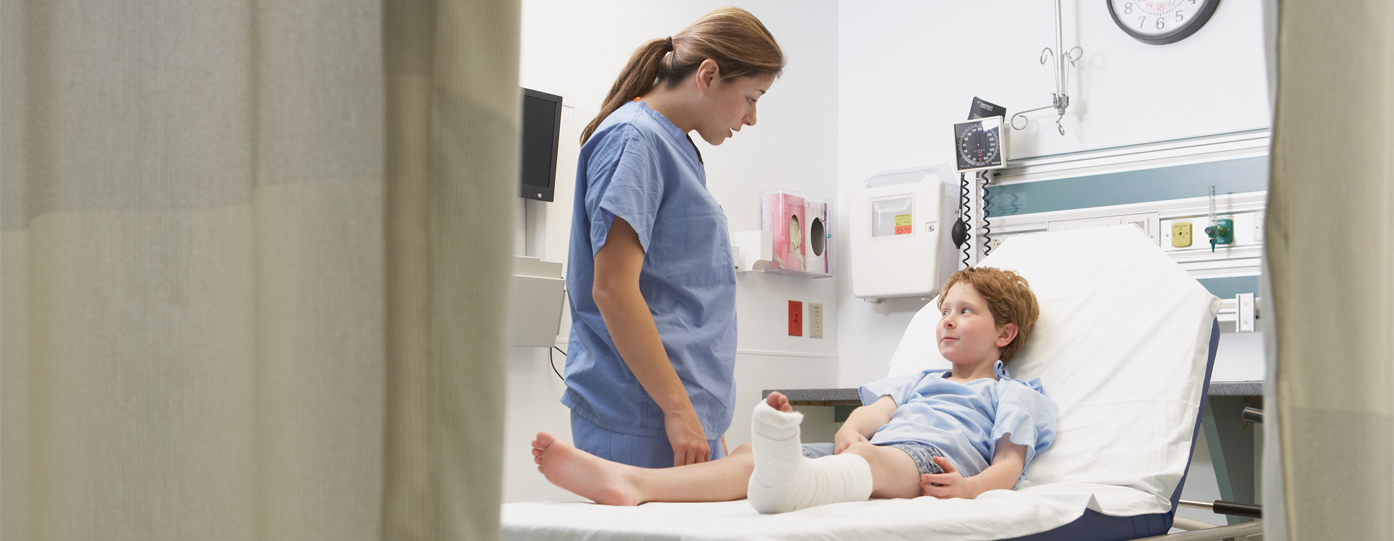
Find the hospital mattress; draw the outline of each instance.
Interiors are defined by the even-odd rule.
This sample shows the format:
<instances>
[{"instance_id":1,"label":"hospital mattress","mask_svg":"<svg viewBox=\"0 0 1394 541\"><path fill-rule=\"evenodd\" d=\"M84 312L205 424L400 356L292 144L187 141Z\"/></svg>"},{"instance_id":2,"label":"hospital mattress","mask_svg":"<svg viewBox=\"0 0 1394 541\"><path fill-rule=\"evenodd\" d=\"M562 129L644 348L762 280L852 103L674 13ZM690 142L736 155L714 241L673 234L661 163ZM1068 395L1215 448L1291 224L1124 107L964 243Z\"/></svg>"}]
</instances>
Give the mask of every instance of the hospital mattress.
<instances>
[{"instance_id":1,"label":"hospital mattress","mask_svg":"<svg viewBox=\"0 0 1394 541\"><path fill-rule=\"evenodd\" d=\"M630 540L717 541L725 540L846 541L914 539L1009 539L1057 529L1078 521L1079 531L1068 539L1130 539L1164 532L1171 519L1154 516L1110 517L1097 512L1081 513L1090 508L1096 494L1106 493L1116 498L1147 500L1152 496L1132 489L1102 485L1054 485L1014 491L990 491L973 500L921 498L867 501L827 505L776 515L758 515L746 500L715 503L650 503L635 507L615 507L582 502L520 503L503 506L503 541L597 540L612 541ZM1111 532L1124 532L1122 538Z\"/></svg>"}]
</instances>

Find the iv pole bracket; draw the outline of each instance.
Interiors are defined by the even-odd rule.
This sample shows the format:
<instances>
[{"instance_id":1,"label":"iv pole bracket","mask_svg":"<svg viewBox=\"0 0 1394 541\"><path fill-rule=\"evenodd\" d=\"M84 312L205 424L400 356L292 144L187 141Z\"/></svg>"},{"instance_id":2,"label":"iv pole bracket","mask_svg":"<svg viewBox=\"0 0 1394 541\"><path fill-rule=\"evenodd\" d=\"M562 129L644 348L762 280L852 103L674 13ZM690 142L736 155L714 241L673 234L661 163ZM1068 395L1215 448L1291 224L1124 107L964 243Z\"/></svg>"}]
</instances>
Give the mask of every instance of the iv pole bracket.
<instances>
[{"instance_id":1,"label":"iv pole bracket","mask_svg":"<svg viewBox=\"0 0 1394 541\"><path fill-rule=\"evenodd\" d=\"M1016 130L1023 130L1028 126L1030 121L1025 114L1046 109L1055 109L1057 116L1057 129L1061 135L1066 135L1061 121L1069 106L1070 100L1066 92L1068 84L1068 72L1065 65L1075 66L1082 57L1083 51L1081 47L1077 46L1065 51L1063 45L1060 0L1056 0L1055 12L1056 26L1056 45L1054 49L1048 47L1043 49L1040 55L1040 62L1042 66L1053 59L1055 64L1054 71L1056 83L1056 92L1051 94L1052 98L1052 105L1019 112L1013 115L1010 120L1011 127ZM1019 127L1016 121L1019 116L1023 121Z\"/></svg>"}]
</instances>

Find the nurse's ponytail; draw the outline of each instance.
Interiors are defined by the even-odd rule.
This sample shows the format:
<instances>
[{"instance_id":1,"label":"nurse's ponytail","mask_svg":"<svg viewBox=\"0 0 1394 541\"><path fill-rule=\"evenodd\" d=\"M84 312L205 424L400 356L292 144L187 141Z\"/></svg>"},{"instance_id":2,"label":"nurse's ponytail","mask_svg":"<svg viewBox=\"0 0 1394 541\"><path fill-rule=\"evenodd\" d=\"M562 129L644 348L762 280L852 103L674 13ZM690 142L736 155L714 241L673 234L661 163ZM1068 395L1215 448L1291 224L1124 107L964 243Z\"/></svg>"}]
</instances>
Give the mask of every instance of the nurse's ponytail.
<instances>
[{"instance_id":1,"label":"nurse's ponytail","mask_svg":"<svg viewBox=\"0 0 1394 541\"><path fill-rule=\"evenodd\" d=\"M607 117L626 103L648 92L659 84L676 85L697 69L703 61L710 58L716 62L723 81L728 82L744 76L779 75L786 64L782 52L772 35L756 17L743 9L728 7L709 13L671 37L651 40L636 50L609 91L599 114L583 130L580 141L583 145Z\"/></svg>"}]
</instances>

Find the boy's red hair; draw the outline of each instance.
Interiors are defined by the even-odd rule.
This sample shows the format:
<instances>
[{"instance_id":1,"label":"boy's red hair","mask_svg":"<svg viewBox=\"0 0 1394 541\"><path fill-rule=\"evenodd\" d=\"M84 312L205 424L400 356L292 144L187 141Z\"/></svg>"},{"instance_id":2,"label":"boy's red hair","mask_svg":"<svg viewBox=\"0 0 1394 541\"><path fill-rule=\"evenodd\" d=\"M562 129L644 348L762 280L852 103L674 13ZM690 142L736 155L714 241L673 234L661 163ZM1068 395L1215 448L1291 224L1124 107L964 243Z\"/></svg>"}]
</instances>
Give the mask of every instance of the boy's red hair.
<instances>
[{"instance_id":1,"label":"boy's red hair","mask_svg":"<svg viewBox=\"0 0 1394 541\"><path fill-rule=\"evenodd\" d=\"M950 277L943 287L937 305L942 308L944 294L957 284L964 283L970 285L987 301L996 326L1000 328L1009 323L1014 323L1018 329L1016 337L1000 350L1000 358L1004 363L1009 362L1025 343L1030 334L1039 315L1039 305L1026 279L1012 271L989 267L977 267L959 270Z\"/></svg>"}]
</instances>

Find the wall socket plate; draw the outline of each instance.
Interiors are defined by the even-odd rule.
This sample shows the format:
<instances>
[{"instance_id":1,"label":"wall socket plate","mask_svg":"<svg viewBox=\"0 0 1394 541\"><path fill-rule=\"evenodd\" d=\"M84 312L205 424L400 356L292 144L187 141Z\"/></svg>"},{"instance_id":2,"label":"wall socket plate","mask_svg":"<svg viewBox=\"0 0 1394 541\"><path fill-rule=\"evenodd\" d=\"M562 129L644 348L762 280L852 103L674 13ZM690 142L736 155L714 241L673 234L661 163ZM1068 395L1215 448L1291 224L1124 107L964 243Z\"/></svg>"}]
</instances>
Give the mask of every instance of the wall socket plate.
<instances>
[{"instance_id":1,"label":"wall socket plate","mask_svg":"<svg viewBox=\"0 0 1394 541\"><path fill-rule=\"evenodd\" d=\"M823 305L820 303L809 303L809 338L823 338Z\"/></svg>"},{"instance_id":2,"label":"wall socket plate","mask_svg":"<svg viewBox=\"0 0 1394 541\"><path fill-rule=\"evenodd\" d=\"M1180 248L1184 247L1188 247L1192 245L1192 226L1190 222L1182 221L1175 221L1171 223L1171 246Z\"/></svg>"},{"instance_id":3,"label":"wall socket plate","mask_svg":"<svg viewBox=\"0 0 1394 541\"><path fill-rule=\"evenodd\" d=\"M788 303L788 336L802 336L803 320L803 304L801 301L791 300Z\"/></svg>"}]
</instances>

